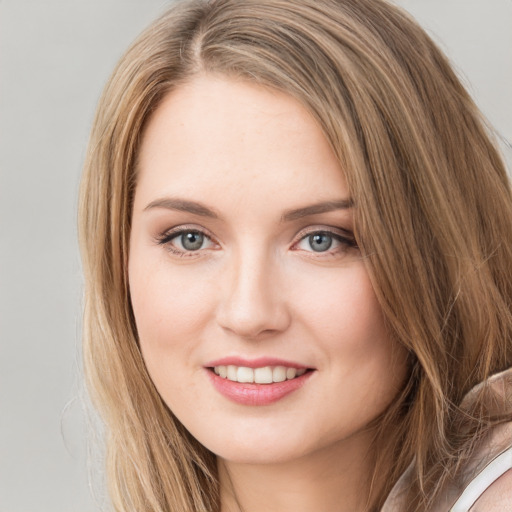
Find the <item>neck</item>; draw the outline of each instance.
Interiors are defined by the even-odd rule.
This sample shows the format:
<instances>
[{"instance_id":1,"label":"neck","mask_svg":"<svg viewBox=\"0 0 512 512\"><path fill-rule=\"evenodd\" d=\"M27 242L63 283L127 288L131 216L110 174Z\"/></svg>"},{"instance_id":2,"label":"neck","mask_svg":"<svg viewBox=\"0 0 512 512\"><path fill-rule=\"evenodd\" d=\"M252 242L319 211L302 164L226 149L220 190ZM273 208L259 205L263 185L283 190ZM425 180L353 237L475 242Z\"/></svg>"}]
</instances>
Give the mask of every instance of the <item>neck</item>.
<instances>
[{"instance_id":1,"label":"neck","mask_svg":"<svg viewBox=\"0 0 512 512\"><path fill-rule=\"evenodd\" d=\"M320 510L324 512L362 512L368 510L370 494L370 481L372 477L373 459L367 448L370 444L367 435L359 433L358 439L345 440L312 453L290 460L259 464L218 460L221 489L221 512L262 512L270 510L274 512L310 512ZM380 485L374 482L374 491L380 489Z\"/></svg>"}]
</instances>

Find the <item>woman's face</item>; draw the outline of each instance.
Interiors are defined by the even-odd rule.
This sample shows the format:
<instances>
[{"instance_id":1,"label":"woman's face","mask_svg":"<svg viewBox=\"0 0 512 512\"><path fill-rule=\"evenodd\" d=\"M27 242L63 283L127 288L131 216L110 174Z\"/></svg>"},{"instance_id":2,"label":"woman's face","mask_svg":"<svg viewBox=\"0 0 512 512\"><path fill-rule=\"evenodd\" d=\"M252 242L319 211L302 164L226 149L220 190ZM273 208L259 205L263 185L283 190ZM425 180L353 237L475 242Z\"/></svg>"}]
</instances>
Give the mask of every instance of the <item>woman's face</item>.
<instances>
[{"instance_id":1,"label":"woman's face","mask_svg":"<svg viewBox=\"0 0 512 512\"><path fill-rule=\"evenodd\" d=\"M405 351L390 341L365 265L353 237L353 208L343 172L316 122L296 100L282 93L242 81L202 76L170 93L152 116L145 132L141 148L130 245L129 278L132 302L143 356L156 389L177 417L202 444L225 460L262 463L288 460L349 443L394 399L405 378Z\"/></svg>"}]
</instances>

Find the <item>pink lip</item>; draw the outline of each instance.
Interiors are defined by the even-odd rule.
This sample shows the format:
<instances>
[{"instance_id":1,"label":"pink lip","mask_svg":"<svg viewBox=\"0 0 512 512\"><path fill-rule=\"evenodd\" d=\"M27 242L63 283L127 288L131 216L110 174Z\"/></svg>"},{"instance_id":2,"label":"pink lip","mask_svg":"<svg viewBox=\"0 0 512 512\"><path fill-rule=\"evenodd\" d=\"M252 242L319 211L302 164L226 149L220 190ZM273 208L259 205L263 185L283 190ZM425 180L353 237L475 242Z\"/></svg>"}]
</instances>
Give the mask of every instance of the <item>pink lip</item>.
<instances>
[{"instance_id":1,"label":"pink lip","mask_svg":"<svg viewBox=\"0 0 512 512\"><path fill-rule=\"evenodd\" d=\"M232 401L242 405L261 406L271 404L281 399L302 387L314 372L309 370L301 376L293 379L271 384L239 383L221 377L214 373L212 369L215 366L225 366L232 365L253 368L268 366L283 366L301 369L302 368L307 369L306 366L277 359L269 358L261 358L250 361L234 357L228 357L208 363L205 367L206 372L216 390L221 394Z\"/></svg>"}]
</instances>

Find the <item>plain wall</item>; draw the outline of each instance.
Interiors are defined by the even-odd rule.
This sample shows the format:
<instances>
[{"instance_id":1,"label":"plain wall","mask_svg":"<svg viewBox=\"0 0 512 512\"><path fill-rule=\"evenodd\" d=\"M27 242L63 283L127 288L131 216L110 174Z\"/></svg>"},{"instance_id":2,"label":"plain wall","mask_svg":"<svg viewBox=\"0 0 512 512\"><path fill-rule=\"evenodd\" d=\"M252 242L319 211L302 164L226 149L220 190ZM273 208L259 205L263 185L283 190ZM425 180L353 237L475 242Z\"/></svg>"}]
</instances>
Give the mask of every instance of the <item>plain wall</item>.
<instances>
[{"instance_id":1,"label":"plain wall","mask_svg":"<svg viewBox=\"0 0 512 512\"><path fill-rule=\"evenodd\" d=\"M0 0L0 512L82 512L99 510L89 491L86 467L85 418L78 398L81 379L79 357L82 280L76 240L76 206L79 177L96 102L109 73L125 48L141 29L166 6L164 0ZM512 142L512 0L402 0L398 2L414 14L455 63L478 104L503 137Z\"/></svg>"}]
</instances>

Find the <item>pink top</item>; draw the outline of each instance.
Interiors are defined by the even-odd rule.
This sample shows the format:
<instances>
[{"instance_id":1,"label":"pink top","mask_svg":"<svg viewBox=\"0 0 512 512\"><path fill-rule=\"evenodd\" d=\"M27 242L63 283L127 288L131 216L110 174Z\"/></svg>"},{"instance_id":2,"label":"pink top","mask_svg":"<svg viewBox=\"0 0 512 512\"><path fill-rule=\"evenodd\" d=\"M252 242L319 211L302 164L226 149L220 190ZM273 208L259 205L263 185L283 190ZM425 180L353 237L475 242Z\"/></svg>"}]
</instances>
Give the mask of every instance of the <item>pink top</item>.
<instances>
[{"instance_id":1,"label":"pink top","mask_svg":"<svg viewBox=\"0 0 512 512\"><path fill-rule=\"evenodd\" d=\"M512 511L512 422L498 425L483 439L464 469L456 480L447 485L434 505L429 512L501 512ZM501 413L505 412L512 413L512 368L493 376L487 381L489 397L489 410ZM398 481L388 497L381 512L400 512L404 506L409 481L411 477L412 469L412 464ZM461 403L462 408L468 407L485 384L481 383L471 390Z\"/></svg>"}]
</instances>

